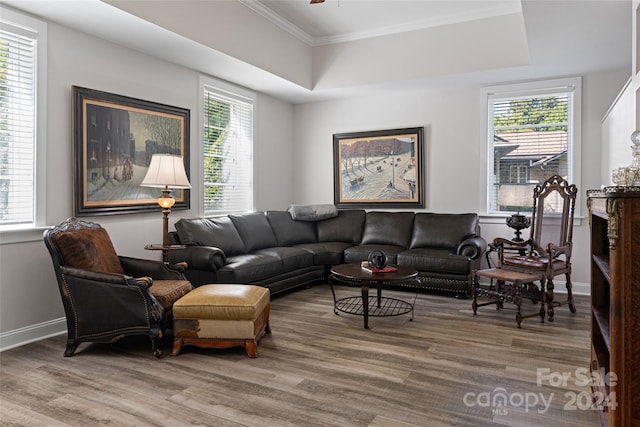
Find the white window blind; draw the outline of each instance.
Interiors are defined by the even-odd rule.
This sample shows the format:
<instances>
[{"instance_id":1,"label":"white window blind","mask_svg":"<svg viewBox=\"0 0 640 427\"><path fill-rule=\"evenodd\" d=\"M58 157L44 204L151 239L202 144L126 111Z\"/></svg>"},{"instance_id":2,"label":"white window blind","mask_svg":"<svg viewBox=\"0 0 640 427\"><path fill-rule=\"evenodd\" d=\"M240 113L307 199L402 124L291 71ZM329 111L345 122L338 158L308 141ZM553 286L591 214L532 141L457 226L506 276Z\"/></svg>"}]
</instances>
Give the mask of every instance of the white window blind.
<instances>
[{"instance_id":1,"label":"white window blind","mask_svg":"<svg viewBox=\"0 0 640 427\"><path fill-rule=\"evenodd\" d=\"M36 151L35 127L36 107L36 52L37 34L2 20L0 31L0 225L31 224L35 223L35 170L34 166Z\"/></svg>"},{"instance_id":2,"label":"white window blind","mask_svg":"<svg viewBox=\"0 0 640 427\"><path fill-rule=\"evenodd\" d=\"M204 216L209 216L227 213L248 211L253 209L253 126L254 100L225 90L206 85L204 89L203 118L203 163Z\"/></svg>"},{"instance_id":3,"label":"white window blind","mask_svg":"<svg viewBox=\"0 0 640 427\"><path fill-rule=\"evenodd\" d=\"M579 89L579 83L560 86L552 85L545 87L542 81L533 91L530 87L519 90L488 92L487 99L488 127L487 162L487 213L506 213L531 211L533 200L533 188L555 174L560 175L570 182L575 183L574 178L578 175L575 170L576 165L577 141L575 126L577 122L575 118L579 111L575 96ZM552 203L544 209L553 212L557 207Z\"/></svg>"}]
</instances>

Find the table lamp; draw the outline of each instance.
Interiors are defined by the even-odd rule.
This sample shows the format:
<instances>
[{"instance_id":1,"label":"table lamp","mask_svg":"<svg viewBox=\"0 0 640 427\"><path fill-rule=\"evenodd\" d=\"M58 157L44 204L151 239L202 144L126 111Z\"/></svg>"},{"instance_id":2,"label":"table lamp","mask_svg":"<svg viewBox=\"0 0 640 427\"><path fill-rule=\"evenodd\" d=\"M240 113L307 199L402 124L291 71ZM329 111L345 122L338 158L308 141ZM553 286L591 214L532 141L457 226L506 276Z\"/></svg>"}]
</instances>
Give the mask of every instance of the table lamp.
<instances>
[{"instance_id":1,"label":"table lamp","mask_svg":"<svg viewBox=\"0 0 640 427\"><path fill-rule=\"evenodd\" d=\"M171 193L171 188L180 189L190 189L191 187L185 171L183 158L177 155L163 154L153 154L148 170L141 184L140 185L144 187L162 188L162 196L158 199L158 203L162 209L163 217L163 235L162 248L168 248L168 218L171 207L175 204L175 200Z\"/></svg>"}]
</instances>

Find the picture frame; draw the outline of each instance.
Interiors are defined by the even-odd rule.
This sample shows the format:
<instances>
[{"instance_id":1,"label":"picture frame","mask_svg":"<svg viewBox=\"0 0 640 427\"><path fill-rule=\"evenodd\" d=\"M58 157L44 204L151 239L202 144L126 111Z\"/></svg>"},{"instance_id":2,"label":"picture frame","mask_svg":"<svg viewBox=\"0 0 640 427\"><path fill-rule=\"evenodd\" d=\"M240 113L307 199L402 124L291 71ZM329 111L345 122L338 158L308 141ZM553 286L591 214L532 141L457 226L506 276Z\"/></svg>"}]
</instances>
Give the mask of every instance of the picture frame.
<instances>
[{"instance_id":1,"label":"picture frame","mask_svg":"<svg viewBox=\"0 0 640 427\"><path fill-rule=\"evenodd\" d=\"M183 156L187 178L190 174L189 153L190 110L158 103L76 86L72 86L73 116L73 154L74 164L73 187L73 215L78 216L125 214L159 210L157 200L163 191L158 188L143 187L139 185L145 176L153 154L171 154ZM171 210L190 209L190 190L173 190L172 194L176 201Z\"/></svg>"},{"instance_id":2,"label":"picture frame","mask_svg":"<svg viewBox=\"0 0 640 427\"><path fill-rule=\"evenodd\" d=\"M424 207L424 182L423 127L333 134L334 170L334 204L339 208L377 208L384 207L393 208Z\"/></svg>"}]
</instances>

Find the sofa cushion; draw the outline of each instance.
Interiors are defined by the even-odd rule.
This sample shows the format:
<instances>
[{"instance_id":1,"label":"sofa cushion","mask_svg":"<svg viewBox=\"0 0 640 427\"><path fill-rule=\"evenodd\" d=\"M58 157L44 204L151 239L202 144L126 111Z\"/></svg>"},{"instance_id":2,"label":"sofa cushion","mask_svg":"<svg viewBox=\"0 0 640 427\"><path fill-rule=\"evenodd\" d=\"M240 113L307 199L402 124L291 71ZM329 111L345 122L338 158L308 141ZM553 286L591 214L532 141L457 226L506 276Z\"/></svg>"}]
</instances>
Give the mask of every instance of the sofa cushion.
<instances>
[{"instance_id":1,"label":"sofa cushion","mask_svg":"<svg viewBox=\"0 0 640 427\"><path fill-rule=\"evenodd\" d=\"M319 242L317 243L308 243L297 245L295 247L306 251L313 255L315 265L334 265L344 263L344 250L352 245L352 243L340 242Z\"/></svg>"},{"instance_id":2,"label":"sofa cushion","mask_svg":"<svg viewBox=\"0 0 640 427\"><path fill-rule=\"evenodd\" d=\"M361 245L374 244L379 244L397 246L404 248L409 248L415 213L411 212L368 212L366 215L365 225Z\"/></svg>"},{"instance_id":3,"label":"sofa cushion","mask_svg":"<svg viewBox=\"0 0 640 427\"><path fill-rule=\"evenodd\" d=\"M271 256L263 254L246 254L228 258L226 265L217 271L218 283L234 283L251 284L257 281L275 276L283 272L283 267L281 259Z\"/></svg>"},{"instance_id":4,"label":"sofa cushion","mask_svg":"<svg viewBox=\"0 0 640 427\"><path fill-rule=\"evenodd\" d=\"M266 211L266 217L270 224L277 241L277 246L292 246L297 244L317 241L314 222L300 221L294 220L288 212L284 211Z\"/></svg>"},{"instance_id":5,"label":"sofa cushion","mask_svg":"<svg viewBox=\"0 0 640 427\"><path fill-rule=\"evenodd\" d=\"M284 273L301 268L309 267L314 265L313 255L310 253L301 249L293 247L272 247L255 251L256 254L262 254L271 256L281 259Z\"/></svg>"},{"instance_id":6,"label":"sofa cushion","mask_svg":"<svg viewBox=\"0 0 640 427\"><path fill-rule=\"evenodd\" d=\"M357 244L361 241L366 212L363 210L338 210L338 216L316 222L318 242L344 242L353 244Z\"/></svg>"},{"instance_id":7,"label":"sofa cushion","mask_svg":"<svg viewBox=\"0 0 640 427\"><path fill-rule=\"evenodd\" d=\"M237 215L229 215L240 235L247 251L249 253L259 249L278 246L277 241L269 222L263 212L254 212L250 213Z\"/></svg>"},{"instance_id":8,"label":"sofa cushion","mask_svg":"<svg viewBox=\"0 0 640 427\"><path fill-rule=\"evenodd\" d=\"M175 225L181 244L192 246L203 246L216 247L222 250L226 256L232 256L246 253L246 249L240 235L229 217L223 215L222 217L212 218L180 219Z\"/></svg>"},{"instance_id":9,"label":"sofa cushion","mask_svg":"<svg viewBox=\"0 0 640 427\"><path fill-rule=\"evenodd\" d=\"M426 271L436 273L467 274L471 274L471 262L468 257L456 254L446 249L426 248L420 249L412 249L401 252L397 254L397 264L400 265L410 266L419 271Z\"/></svg>"},{"instance_id":10,"label":"sofa cushion","mask_svg":"<svg viewBox=\"0 0 640 427\"><path fill-rule=\"evenodd\" d=\"M413 229L413 233L411 239L410 248L442 248L455 250L461 241L465 238L476 233L478 225L478 219L477 214L447 214L425 213L417 213L415 217Z\"/></svg>"},{"instance_id":11,"label":"sofa cushion","mask_svg":"<svg viewBox=\"0 0 640 427\"><path fill-rule=\"evenodd\" d=\"M350 247L344 250L344 258L346 263L353 263L368 260L370 253L374 251L382 251L388 258L387 262L394 265L397 261L397 254L407 248L397 246L376 244L374 245L359 245Z\"/></svg>"}]
</instances>

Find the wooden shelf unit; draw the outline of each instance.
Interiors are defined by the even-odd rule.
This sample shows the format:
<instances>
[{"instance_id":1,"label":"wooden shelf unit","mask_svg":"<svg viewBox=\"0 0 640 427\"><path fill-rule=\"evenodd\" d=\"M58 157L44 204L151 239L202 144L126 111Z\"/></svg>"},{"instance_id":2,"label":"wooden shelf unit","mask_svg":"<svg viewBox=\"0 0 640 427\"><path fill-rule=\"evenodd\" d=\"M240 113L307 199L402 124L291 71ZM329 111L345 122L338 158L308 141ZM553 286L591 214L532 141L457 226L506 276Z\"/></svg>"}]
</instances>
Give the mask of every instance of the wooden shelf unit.
<instances>
[{"instance_id":1,"label":"wooden shelf unit","mask_svg":"<svg viewBox=\"0 0 640 427\"><path fill-rule=\"evenodd\" d=\"M601 190L587 191L591 240L591 366L592 378L598 378L592 385L595 404L600 406L600 418L603 426L640 426L640 187L606 187Z\"/></svg>"}]
</instances>

